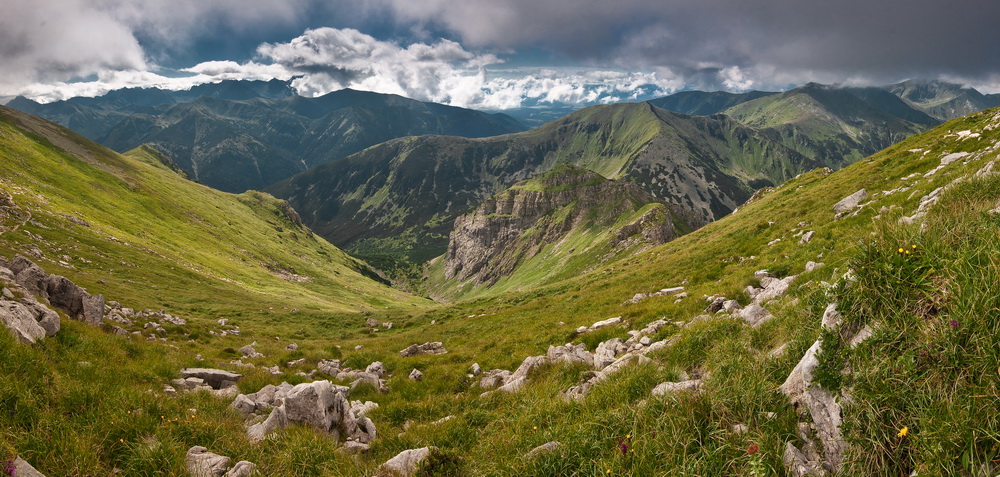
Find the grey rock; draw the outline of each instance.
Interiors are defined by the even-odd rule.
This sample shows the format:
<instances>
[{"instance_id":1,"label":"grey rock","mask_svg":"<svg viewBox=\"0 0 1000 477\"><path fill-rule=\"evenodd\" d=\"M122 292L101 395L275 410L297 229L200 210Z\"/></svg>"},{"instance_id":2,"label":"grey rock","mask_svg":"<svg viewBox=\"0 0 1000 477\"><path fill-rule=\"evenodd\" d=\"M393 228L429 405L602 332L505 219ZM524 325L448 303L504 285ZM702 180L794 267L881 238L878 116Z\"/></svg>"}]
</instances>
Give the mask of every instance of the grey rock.
<instances>
[{"instance_id":1,"label":"grey rock","mask_svg":"<svg viewBox=\"0 0 1000 477\"><path fill-rule=\"evenodd\" d=\"M826 308L822 317L822 327L825 329L832 330L836 329L840 326L842 319L842 315L837 310L837 303L830 303Z\"/></svg>"},{"instance_id":2,"label":"grey rock","mask_svg":"<svg viewBox=\"0 0 1000 477\"><path fill-rule=\"evenodd\" d=\"M429 342L419 345L414 344L399 352L402 357L407 357L424 354L443 354L448 352L444 347L442 342Z\"/></svg>"},{"instance_id":3,"label":"grey rock","mask_svg":"<svg viewBox=\"0 0 1000 477\"><path fill-rule=\"evenodd\" d=\"M815 270L823 266L825 264L821 262L818 262L808 261L805 266L805 270L806 272L810 272Z\"/></svg>"},{"instance_id":4,"label":"grey rock","mask_svg":"<svg viewBox=\"0 0 1000 477\"><path fill-rule=\"evenodd\" d=\"M736 300L726 300L722 306L722 311L729 313L733 313L738 312L743 309Z\"/></svg>"},{"instance_id":5,"label":"grey rock","mask_svg":"<svg viewBox=\"0 0 1000 477\"><path fill-rule=\"evenodd\" d=\"M22 304L28 307L31 311L39 325L45 330L46 336L54 336L61 329L61 322L58 313L48 308L48 307L31 297L26 297L20 300Z\"/></svg>"},{"instance_id":6,"label":"grey rock","mask_svg":"<svg viewBox=\"0 0 1000 477\"><path fill-rule=\"evenodd\" d=\"M600 343L594 353L594 368L600 370L615 362L621 354L628 351L624 341L619 338L614 338L607 341Z\"/></svg>"},{"instance_id":7,"label":"grey rock","mask_svg":"<svg viewBox=\"0 0 1000 477\"><path fill-rule=\"evenodd\" d=\"M832 472L839 470L846 445L840 432L841 416L841 406L836 400L834 394L812 381L812 375L819 363L817 355L821 347L821 343L818 339L808 350L779 389L789 397L790 402L812 418L813 426L822 444L824 466Z\"/></svg>"},{"instance_id":8,"label":"grey rock","mask_svg":"<svg viewBox=\"0 0 1000 477\"><path fill-rule=\"evenodd\" d=\"M248 461L240 461L229 470L225 475L225 477L249 477L257 474L257 470L256 465Z\"/></svg>"},{"instance_id":9,"label":"grey rock","mask_svg":"<svg viewBox=\"0 0 1000 477\"><path fill-rule=\"evenodd\" d=\"M0 324L7 328L10 333L21 342L27 344L33 344L46 336L46 331L36 320L34 315L28 307L20 303L11 301L0 301Z\"/></svg>"},{"instance_id":10,"label":"grey rock","mask_svg":"<svg viewBox=\"0 0 1000 477\"><path fill-rule=\"evenodd\" d=\"M377 361L372 363L366 368L365 372L375 374L378 378L382 378L386 374L386 370L382 362Z\"/></svg>"},{"instance_id":11,"label":"grey rock","mask_svg":"<svg viewBox=\"0 0 1000 477\"><path fill-rule=\"evenodd\" d=\"M379 469L379 475L410 477L415 475L421 463L429 457L433 451L437 451L437 447L422 447L424 448L406 450L396 455L396 456L382 464Z\"/></svg>"},{"instance_id":12,"label":"grey rock","mask_svg":"<svg viewBox=\"0 0 1000 477\"><path fill-rule=\"evenodd\" d=\"M286 346L285 350L288 351L295 351L299 349L298 345L295 343L290 343L290 344Z\"/></svg>"},{"instance_id":13,"label":"grey rock","mask_svg":"<svg viewBox=\"0 0 1000 477\"><path fill-rule=\"evenodd\" d=\"M369 328L376 328L380 326L380 322L375 318L374 317L370 317L366 319L366 323Z\"/></svg>"},{"instance_id":14,"label":"grey rock","mask_svg":"<svg viewBox=\"0 0 1000 477\"><path fill-rule=\"evenodd\" d=\"M196 378L204 380L205 383L214 389L221 389L233 386L242 378L241 374L219 369L205 368L185 368L180 371L180 375L184 378Z\"/></svg>"},{"instance_id":15,"label":"grey rock","mask_svg":"<svg viewBox=\"0 0 1000 477\"><path fill-rule=\"evenodd\" d=\"M833 207L834 212L844 212L858 207L862 201L868 198L868 194L865 189L861 189L856 192L838 201Z\"/></svg>"},{"instance_id":16,"label":"grey rock","mask_svg":"<svg viewBox=\"0 0 1000 477\"><path fill-rule=\"evenodd\" d=\"M367 443L374 439L376 435L375 427L367 417L357 417L350 411L351 407L346 397L349 389L339 386L335 386L329 381L315 381L294 386L284 398L284 408L289 421L302 423L331 434L337 439L341 437L351 437L360 442Z\"/></svg>"},{"instance_id":17,"label":"grey rock","mask_svg":"<svg viewBox=\"0 0 1000 477\"><path fill-rule=\"evenodd\" d=\"M764 289L753 297L753 303L760 305L766 304L770 300L783 296L788 290L792 282L796 277L793 275L782 279L770 278L766 278L761 280Z\"/></svg>"},{"instance_id":18,"label":"grey rock","mask_svg":"<svg viewBox=\"0 0 1000 477\"><path fill-rule=\"evenodd\" d=\"M470 373L474 376L478 376L480 375L482 371L480 366L478 363L474 363L470 368Z\"/></svg>"},{"instance_id":19,"label":"grey rock","mask_svg":"<svg viewBox=\"0 0 1000 477\"><path fill-rule=\"evenodd\" d=\"M340 360L330 359L321 359L317 365L317 370L321 372L329 375L335 378L340 371L341 364Z\"/></svg>"},{"instance_id":20,"label":"grey rock","mask_svg":"<svg viewBox=\"0 0 1000 477\"><path fill-rule=\"evenodd\" d=\"M551 441L544 444L538 446L532 449L523 456L523 459L528 460L537 457L538 455L553 452L557 450L562 447L561 443L557 441Z\"/></svg>"},{"instance_id":21,"label":"grey rock","mask_svg":"<svg viewBox=\"0 0 1000 477\"><path fill-rule=\"evenodd\" d=\"M341 446L336 451L344 454L353 455L362 453L370 451L370 445L351 440L346 442Z\"/></svg>"},{"instance_id":22,"label":"grey rock","mask_svg":"<svg viewBox=\"0 0 1000 477\"><path fill-rule=\"evenodd\" d=\"M273 407L267 418L261 422L250 426L247 430L247 436L250 441L254 443L260 442L266 439L270 436L285 428L288 423L288 419L284 406Z\"/></svg>"},{"instance_id":23,"label":"grey rock","mask_svg":"<svg viewBox=\"0 0 1000 477\"><path fill-rule=\"evenodd\" d=\"M549 361L560 363L582 363L591 368L594 364L594 355L585 349L585 345L583 343L576 345L567 344L562 346L549 346L546 356Z\"/></svg>"},{"instance_id":24,"label":"grey rock","mask_svg":"<svg viewBox=\"0 0 1000 477\"><path fill-rule=\"evenodd\" d=\"M414 368L409 375L409 379L415 381L422 381L423 377L423 373L417 369L415 368Z\"/></svg>"},{"instance_id":25,"label":"grey rock","mask_svg":"<svg viewBox=\"0 0 1000 477\"><path fill-rule=\"evenodd\" d=\"M660 396L685 391L696 391L700 389L702 382L700 379L695 379L677 382L667 382L661 383L652 390L652 396Z\"/></svg>"},{"instance_id":26,"label":"grey rock","mask_svg":"<svg viewBox=\"0 0 1000 477\"><path fill-rule=\"evenodd\" d=\"M20 457L16 457L13 462L14 466L14 473L10 475L16 477L46 477L29 463Z\"/></svg>"},{"instance_id":27,"label":"grey rock","mask_svg":"<svg viewBox=\"0 0 1000 477\"><path fill-rule=\"evenodd\" d=\"M187 451L185 462L186 468L191 477L223 477L230 465L230 458L213 453L208 452L206 448L201 446L194 446Z\"/></svg>"},{"instance_id":28,"label":"grey rock","mask_svg":"<svg viewBox=\"0 0 1000 477\"><path fill-rule=\"evenodd\" d=\"M264 356L263 354L256 351L252 345L246 345L238 349L246 358L263 358Z\"/></svg>"},{"instance_id":29,"label":"grey rock","mask_svg":"<svg viewBox=\"0 0 1000 477\"><path fill-rule=\"evenodd\" d=\"M812 239L815 234L815 231L809 231L802 235L799 242L801 244L806 244L810 243Z\"/></svg>"},{"instance_id":30,"label":"grey rock","mask_svg":"<svg viewBox=\"0 0 1000 477\"><path fill-rule=\"evenodd\" d=\"M801 451L788 441L783 456L783 462L789 475L795 477L818 476L826 475L826 473L818 462L818 456L814 458L807 457L805 453Z\"/></svg>"},{"instance_id":31,"label":"grey rock","mask_svg":"<svg viewBox=\"0 0 1000 477\"><path fill-rule=\"evenodd\" d=\"M727 300L724 296L718 296L716 297L712 297L711 300L705 310L705 312L710 313L717 313L722 311L724 305Z\"/></svg>"},{"instance_id":32,"label":"grey rock","mask_svg":"<svg viewBox=\"0 0 1000 477\"><path fill-rule=\"evenodd\" d=\"M752 326L755 327L759 326L774 317L769 311L756 304L752 304L740 311L739 316L745 321Z\"/></svg>"},{"instance_id":33,"label":"grey rock","mask_svg":"<svg viewBox=\"0 0 1000 477\"><path fill-rule=\"evenodd\" d=\"M485 376L480 381L479 386L484 389L491 389L503 385L510 377L512 373L510 371L495 369L487 372Z\"/></svg>"}]
</instances>

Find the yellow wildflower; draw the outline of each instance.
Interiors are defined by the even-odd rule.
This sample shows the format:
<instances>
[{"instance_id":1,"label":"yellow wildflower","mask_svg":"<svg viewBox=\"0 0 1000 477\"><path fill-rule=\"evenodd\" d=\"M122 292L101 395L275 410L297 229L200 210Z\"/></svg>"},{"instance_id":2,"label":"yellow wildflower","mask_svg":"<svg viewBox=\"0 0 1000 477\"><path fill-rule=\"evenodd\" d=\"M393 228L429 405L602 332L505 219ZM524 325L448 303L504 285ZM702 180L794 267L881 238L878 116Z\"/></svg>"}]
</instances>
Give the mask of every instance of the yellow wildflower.
<instances>
[{"instance_id":1,"label":"yellow wildflower","mask_svg":"<svg viewBox=\"0 0 1000 477\"><path fill-rule=\"evenodd\" d=\"M918 246L914 244L910 246L913 248L911 249L916 249L917 247Z\"/></svg>"},{"instance_id":2,"label":"yellow wildflower","mask_svg":"<svg viewBox=\"0 0 1000 477\"><path fill-rule=\"evenodd\" d=\"M898 432L897 437L901 438L907 436L909 431L908 426L905 426Z\"/></svg>"},{"instance_id":3,"label":"yellow wildflower","mask_svg":"<svg viewBox=\"0 0 1000 477\"><path fill-rule=\"evenodd\" d=\"M534 425L533 430L538 430L538 428L539 427L535 426Z\"/></svg>"},{"instance_id":4,"label":"yellow wildflower","mask_svg":"<svg viewBox=\"0 0 1000 477\"><path fill-rule=\"evenodd\" d=\"M904 249L903 248L899 248L898 251L898 253L903 253L904 251Z\"/></svg>"}]
</instances>

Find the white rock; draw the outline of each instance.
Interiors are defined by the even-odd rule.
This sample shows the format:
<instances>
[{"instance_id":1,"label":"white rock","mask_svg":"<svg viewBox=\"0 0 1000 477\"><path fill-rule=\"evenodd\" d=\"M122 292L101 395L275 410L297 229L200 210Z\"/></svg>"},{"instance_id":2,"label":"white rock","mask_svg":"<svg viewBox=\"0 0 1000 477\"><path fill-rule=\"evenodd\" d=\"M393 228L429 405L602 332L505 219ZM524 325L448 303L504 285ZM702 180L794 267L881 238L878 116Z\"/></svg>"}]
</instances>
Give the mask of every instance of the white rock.
<instances>
[{"instance_id":1,"label":"white rock","mask_svg":"<svg viewBox=\"0 0 1000 477\"><path fill-rule=\"evenodd\" d=\"M424 448L405 450L383 464L379 469L390 475L396 475L404 477L410 477L415 475L420 464L431 455L432 451L436 451L437 447L422 447Z\"/></svg>"}]
</instances>

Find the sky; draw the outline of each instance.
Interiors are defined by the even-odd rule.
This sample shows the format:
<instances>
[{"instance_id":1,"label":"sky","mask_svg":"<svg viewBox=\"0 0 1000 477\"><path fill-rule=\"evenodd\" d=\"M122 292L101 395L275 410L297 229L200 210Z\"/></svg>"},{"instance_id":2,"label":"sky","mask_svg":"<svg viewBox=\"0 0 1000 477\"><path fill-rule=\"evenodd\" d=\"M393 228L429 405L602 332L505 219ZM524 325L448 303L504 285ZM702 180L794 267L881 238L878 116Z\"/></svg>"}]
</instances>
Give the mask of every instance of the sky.
<instances>
[{"instance_id":1,"label":"sky","mask_svg":"<svg viewBox=\"0 0 1000 477\"><path fill-rule=\"evenodd\" d=\"M0 103L20 94L44 103L76 96L93 96L124 87L189 88L196 84L230 79L289 80L301 95L314 96L349 87L480 109L507 109L548 104L578 105L652 98L687 89L741 91L782 90L812 81L828 84L879 85L910 79L940 79L974 87L985 93L1000 93L1000 1L975 0L601 0L1 0L0 35Z\"/></svg>"}]
</instances>

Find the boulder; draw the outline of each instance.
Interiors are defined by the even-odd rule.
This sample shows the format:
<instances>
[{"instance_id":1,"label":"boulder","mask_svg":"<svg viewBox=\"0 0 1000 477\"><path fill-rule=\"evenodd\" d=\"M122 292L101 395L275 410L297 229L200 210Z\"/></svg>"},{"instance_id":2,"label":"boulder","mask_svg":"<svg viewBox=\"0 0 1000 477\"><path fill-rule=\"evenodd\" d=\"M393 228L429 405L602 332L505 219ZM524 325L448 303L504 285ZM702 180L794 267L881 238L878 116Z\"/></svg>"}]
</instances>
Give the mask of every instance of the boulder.
<instances>
[{"instance_id":1,"label":"boulder","mask_svg":"<svg viewBox=\"0 0 1000 477\"><path fill-rule=\"evenodd\" d=\"M761 284L765 288L753 297L753 303L762 305L773 299L783 296L788 290L792 282L796 277L793 275L782 279L770 278L761 279Z\"/></svg>"},{"instance_id":2,"label":"boulder","mask_svg":"<svg viewBox=\"0 0 1000 477\"><path fill-rule=\"evenodd\" d=\"M409 375L409 379L415 381L421 381L423 378L423 373L417 369L415 368L414 368Z\"/></svg>"},{"instance_id":3,"label":"boulder","mask_svg":"<svg viewBox=\"0 0 1000 477\"><path fill-rule=\"evenodd\" d=\"M43 297L47 297L47 283L48 275L38 266L29 260L22 258L24 257L16 256L15 263L19 257L27 263L20 268L12 268L12 271L16 270L14 281L32 295L38 295Z\"/></svg>"},{"instance_id":4,"label":"boulder","mask_svg":"<svg viewBox=\"0 0 1000 477\"><path fill-rule=\"evenodd\" d=\"M384 366L380 361L377 361L372 363L366 368L365 373L371 373L375 375L379 378L381 378L386 374L386 370Z\"/></svg>"},{"instance_id":5,"label":"boulder","mask_svg":"<svg viewBox=\"0 0 1000 477\"><path fill-rule=\"evenodd\" d=\"M260 442L266 439L270 436L283 429L287 426L288 418L285 410L283 406L273 407L267 418L263 421L250 426L247 430L247 436L250 441L254 443Z\"/></svg>"},{"instance_id":6,"label":"boulder","mask_svg":"<svg viewBox=\"0 0 1000 477\"><path fill-rule=\"evenodd\" d=\"M257 352L252 345L246 345L238 349L239 353L240 351L245 357L250 358L261 358L266 357L261 353Z\"/></svg>"},{"instance_id":7,"label":"boulder","mask_svg":"<svg viewBox=\"0 0 1000 477\"><path fill-rule=\"evenodd\" d=\"M225 475L231 461L228 457L209 452L205 447L199 446L194 446L187 451L185 462L186 469L191 477L221 477Z\"/></svg>"},{"instance_id":8,"label":"boulder","mask_svg":"<svg viewBox=\"0 0 1000 477\"><path fill-rule=\"evenodd\" d=\"M589 352L585 349L585 345L583 343L576 345L567 344L562 346L550 346L546 355L548 360L553 362L572 363L583 363L590 367L594 366L594 355Z\"/></svg>"},{"instance_id":9,"label":"boulder","mask_svg":"<svg viewBox=\"0 0 1000 477\"><path fill-rule=\"evenodd\" d=\"M415 475L421 463L431 456L432 452L437 451L437 447L422 447L424 448L406 450L400 453L380 466L378 476L389 476L410 477Z\"/></svg>"},{"instance_id":10,"label":"boulder","mask_svg":"<svg viewBox=\"0 0 1000 477\"><path fill-rule=\"evenodd\" d=\"M510 377L512 373L506 370L495 369L487 372L485 376L480 381L479 386L484 389L491 389L503 385Z\"/></svg>"},{"instance_id":11,"label":"boulder","mask_svg":"<svg viewBox=\"0 0 1000 477\"><path fill-rule=\"evenodd\" d=\"M10 333L21 342L27 344L33 344L46 336L46 331L36 320L35 316L29 308L21 303L10 301L0 301L0 324L7 328Z\"/></svg>"},{"instance_id":12,"label":"boulder","mask_svg":"<svg viewBox=\"0 0 1000 477\"><path fill-rule=\"evenodd\" d=\"M600 343L595 351L593 360L595 369L599 370L603 369L617 360L618 356L627 351L627 347L622 339L618 338L614 338L607 341Z\"/></svg>"},{"instance_id":13,"label":"boulder","mask_svg":"<svg viewBox=\"0 0 1000 477\"><path fill-rule=\"evenodd\" d=\"M442 342L430 342L419 345L412 345L399 352L402 357L407 357L424 354L443 354L448 352L444 347Z\"/></svg>"},{"instance_id":14,"label":"boulder","mask_svg":"<svg viewBox=\"0 0 1000 477\"><path fill-rule=\"evenodd\" d=\"M865 189L861 189L856 192L838 201L833 207L834 212L844 212L858 207L862 201L868 198L868 194Z\"/></svg>"},{"instance_id":15,"label":"boulder","mask_svg":"<svg viewBox=\"0 0 1000 477\"><path fill-rule=\"evenodd\" d=\"M333 385L330 381L315 381L294 386L284 398L284 407L288 421L302 423L333 435L335 439L350 437L363 443L371 442L376 436L375 427L368 418L355 416L347 399L348 388Z\"/></svg>"},{"instance_id":16,"label":"boulder","mask_svg":"<svg viewBox=\"0 0 1000 477\"><path fill-rule=\"evenodd\" d=\"M745 321L752 326L755 327L759 326L773 317L773 315L767 310L756 304L752 304L739 312L739 316Z\"/></svg>"},{"instance_id":17,"label":"boulder","mask_svg":"<svg viewBox=\"0 0 1000 477\"><path fill-rule=\"evenodd\" d=\"M48 308L48 307L31 297L25 297L19 301L31 311L39 325L45 330L46 336L54 336L61 329L61 322L58 313Z\"/></svg>"},{"instance_id":18,"label":"boulder","mask_svg":"<svg viewBox=\"0 0 1000 477\"><path fill-rule=\"evenodd\" d=\"M205 368L185 368L180 371L181 378L198 378L203 380L206 384L214 389L221 389L233 386L242 378L241 374L219 369Z\"/></svg>"},{"instance_id":19,"label":"boulder","mask_svg":"<svg viewBox=\"0 0 1000 477\"><path fill-rule=\"evenodd\" d=\"M16 457L13 462L14 471L10 475L14 477L46 477L36 469L29 463L20 457Z\"/></svg>"}]
</instances>

